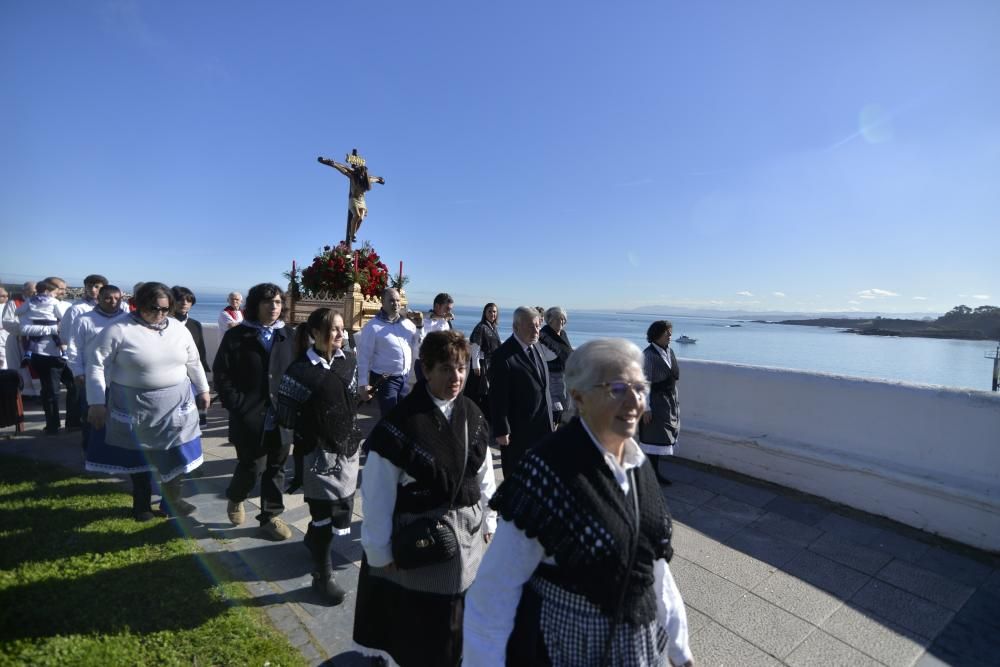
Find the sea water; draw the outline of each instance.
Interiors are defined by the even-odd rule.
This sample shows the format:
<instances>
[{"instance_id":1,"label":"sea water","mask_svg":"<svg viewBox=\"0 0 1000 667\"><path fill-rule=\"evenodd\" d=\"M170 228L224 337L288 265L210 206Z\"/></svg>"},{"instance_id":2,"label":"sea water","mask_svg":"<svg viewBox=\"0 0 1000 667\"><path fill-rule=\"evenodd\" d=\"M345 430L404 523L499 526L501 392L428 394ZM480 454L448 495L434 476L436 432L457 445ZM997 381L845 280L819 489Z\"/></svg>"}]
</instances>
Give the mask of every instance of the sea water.
<instances>
[{"instance_id":1,"label":"sea water","mask_svg":"<svg viewBox=\"0 0 1000 667\"><path fill-rule=\"evenodd\" d=\"M642 347L646 345L645 333L650 323L657 319L669 319L673 324L673 348L680 361L695 359L829 373L848 376L989 391L991 382L992 361L984 357L996 349L997 342L869 336L846 333L842 329L786 325L739 320L623 312L569 310L566 332L574 346L597 337L622 337ZM226 302L224 295L204 295L192 309L191 316L205 323L215 323ZM453 327L469 335L481 316L481 307L456 306ZM510 335L512 309L501 306L499 329L503 340ZM696 339L694 345L675 342L683 335ZM430 304L414 303L412 308L427 311Z\"/></svg>"}]
</instances>

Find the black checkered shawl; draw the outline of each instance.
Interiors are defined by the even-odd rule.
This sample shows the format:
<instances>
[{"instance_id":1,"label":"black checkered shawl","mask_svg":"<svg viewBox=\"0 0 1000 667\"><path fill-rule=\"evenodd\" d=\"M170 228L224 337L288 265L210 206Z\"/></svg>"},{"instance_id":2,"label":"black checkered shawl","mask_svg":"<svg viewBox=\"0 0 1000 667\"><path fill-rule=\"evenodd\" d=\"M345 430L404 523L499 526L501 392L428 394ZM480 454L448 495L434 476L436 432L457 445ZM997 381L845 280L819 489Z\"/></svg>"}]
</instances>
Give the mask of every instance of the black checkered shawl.
<instances>
[{"instance_id":1,"label":"black checkered shawl","mask_svg":"<svg viewBox=\"0 0 1000 667\"><path fill-rule=\"evenodd\" d=\"M395 511L410 513L424 512L447 505L455 494L454 508L471 506L480 503L481 495L477 474L485 459L490 433L485 417L472 401L461 395L455 400L450 422L432 400L424 382L420 383L375 426L367 441L368 447L410 475L415 482L398 487ZM468 458L463 472L464 443L467 422L468 426ZM456 483L461 485L456 494Z\"/></svg>"},{"instance_id":2,"label":"black checkered shawl","mask_svg":"<svg viewBox=\"0 0 1000 667\"><path fill-rule=\"evenodd\" d=\"M658 558L671 559L671 519L651 465L648 461L638 468L634 477L639 494L640 530L635 565L626 578L634 525L632 495L626 497L579 419L575 418L565 427L549 436L527 454L510 478L502 483L489 504L500 516L513 523L529 537L539 541L548 556L554 557L556 565L539 565L538 574L569 590L583 595L610 617L614 614L623 582L628 582L621 618L632 625L648 623L656 618L653 564Z\"/></svg>"}]
</instances>

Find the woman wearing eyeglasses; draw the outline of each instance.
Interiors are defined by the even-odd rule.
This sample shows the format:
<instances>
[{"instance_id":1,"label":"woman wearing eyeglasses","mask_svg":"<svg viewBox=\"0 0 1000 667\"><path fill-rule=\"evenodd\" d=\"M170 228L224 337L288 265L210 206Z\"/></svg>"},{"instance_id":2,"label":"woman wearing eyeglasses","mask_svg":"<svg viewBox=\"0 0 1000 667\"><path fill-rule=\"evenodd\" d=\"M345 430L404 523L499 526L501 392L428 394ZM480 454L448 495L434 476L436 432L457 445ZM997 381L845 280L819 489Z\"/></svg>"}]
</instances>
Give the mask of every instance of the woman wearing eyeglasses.
<instances>
[{"instance_id":1,"label":"woman wearing eyeglasses","mask_svg":"<svg viewBox=\"0 0 1000 667\"><path fill-rule=\"evenodd\" d=\"M647 340L649 344L643 351L644 361L644 371L651 385L647 410L642 419L639 434L640 447L651 460L658 479L667 486L672 482L660 472L660 457L673 455L680 425L677 385L679 378L679 368L676 356L669 346L672 335L672 323L666 320L652 322L647 331Z\"/></svg>"},{"instance_id":2,"label":"woman wearing eyeglasses","mask_svg":"<svg viewBox=\"0 0 1000 667\"><path fill-rule=\"evenodd\" d=\"M160 475L162 498L159 509L168 516L189 515L196 508L180 498L182 475L202 465L202 456L198 410L209 408L209 387L194 340L183 324L167 317L174 305L172 291L163 283L149 282L142 285L134 297L136 311L106 327L88 352L85 367L89 422L94 427L87 451L86 469L116 474L130 473L133 481L133 516L141 522L153 518L151 506L151 473L156 472Z\"/></svg>"},{"instance_id":3,"label":"woman wearing eyeglasses","mask_svg":"<svg viewBox=\"0 0 1000 667\"><path fill-rule=\"evenodd\" d=\"M671 558L671 520L653 470L634 438L644 410L648 386L643 370L643 353L632 343L617 338L587 341L570 355L564 373L574 415L568 423L528 452L490 502L502 519L466 600L464 667L491 665L612 665L692 665L684 605L667 563Z\"/></svg>"}]
</instances>

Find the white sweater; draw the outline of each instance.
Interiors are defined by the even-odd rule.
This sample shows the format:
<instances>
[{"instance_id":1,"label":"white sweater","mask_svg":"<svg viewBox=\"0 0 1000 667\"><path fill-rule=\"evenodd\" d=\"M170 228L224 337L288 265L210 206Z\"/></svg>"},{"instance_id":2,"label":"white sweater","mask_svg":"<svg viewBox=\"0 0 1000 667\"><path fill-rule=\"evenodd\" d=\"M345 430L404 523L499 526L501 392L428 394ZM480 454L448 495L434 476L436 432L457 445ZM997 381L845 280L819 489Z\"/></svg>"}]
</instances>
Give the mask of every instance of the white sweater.
<instances>
[{"instance_id":1,"label":"white sweater","mask_svg":"<svg viewBox=\"0 0 1000 667\"><path fill-rule=\"evenodd\" d=\"M106 327L97 338L95 345L86 351L85 365L87 400L90 405L105 405L105 370L107 366L107 382L142 390L163 388L179 384L186 377L190 378L196 393L209 392L209 386L192 336L184 325L176 321L167 320L168 326L161 331L152 330L127 318Z\"/></svg>"},{"instance_id":2,"label":"white sweater","mask_svg":"<svg viewBox=\"0 0 1000 667\"><path fill-rule=\"evenodd\" d=\"M106 327L116 322L126 319L129 315L119 312L110 316L104 315L102 311L94 308L78 315L75 320L69 338L69 342L67 350L67 363L74 377L85 376L84 368L88 352L92 350L99 335Z\"/></svg>"}]
</instances>

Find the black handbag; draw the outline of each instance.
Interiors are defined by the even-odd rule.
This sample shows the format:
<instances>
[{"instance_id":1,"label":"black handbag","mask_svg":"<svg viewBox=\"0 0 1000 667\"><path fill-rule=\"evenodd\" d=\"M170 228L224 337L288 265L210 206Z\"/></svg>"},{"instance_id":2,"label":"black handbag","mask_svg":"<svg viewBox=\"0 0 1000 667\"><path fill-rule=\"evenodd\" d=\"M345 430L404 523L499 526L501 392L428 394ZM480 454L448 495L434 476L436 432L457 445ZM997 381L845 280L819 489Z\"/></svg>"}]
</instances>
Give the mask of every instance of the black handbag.
<instances>
[{"instance_id":1,"label":"black handbag","mask_svg":"<svg viewBox=\"0 0 1000 667\"><path fill-rule=\"evenodd\" d=\"M442 521L442 517L420 517L394 530L391 540L393 561L398 569L412 569L445 562L454 558L458 551L458 539L453 527ZM468 426L466 423L463 466L452 497L442 514L446 513L454 503L462 482L468 457Z\"/></svg>"}]
</instances>

